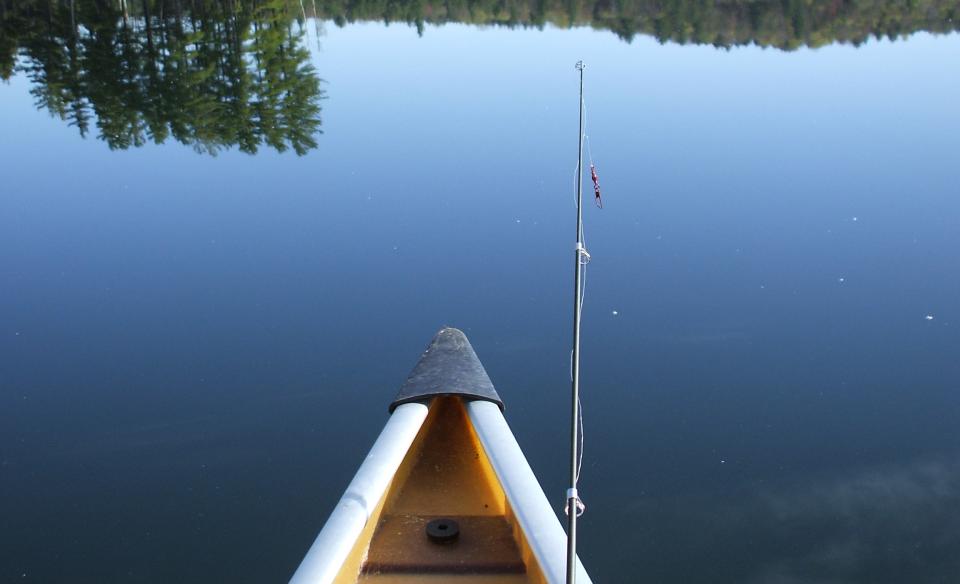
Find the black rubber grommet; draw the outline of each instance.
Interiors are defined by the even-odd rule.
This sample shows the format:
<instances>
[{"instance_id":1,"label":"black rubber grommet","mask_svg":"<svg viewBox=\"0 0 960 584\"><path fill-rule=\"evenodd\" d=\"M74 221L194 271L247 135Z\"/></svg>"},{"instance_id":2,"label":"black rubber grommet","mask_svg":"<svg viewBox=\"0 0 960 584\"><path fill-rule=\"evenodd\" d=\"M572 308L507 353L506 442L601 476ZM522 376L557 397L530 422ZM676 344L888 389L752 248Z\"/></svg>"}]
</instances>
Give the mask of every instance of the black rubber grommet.
<instances>
[{"instance_id":1,"label":"black rubber grommet","mask_svg":"<svg viewBox=\"0 0 960 584\"><path fill-rule=\"evenodd\" d=\"M427 523L426 528L426 534L431 541L437 543L449 543L455 541L459 535L459 525L455 520L447 518L438 518Z\"/></svg>"}]
</instances>

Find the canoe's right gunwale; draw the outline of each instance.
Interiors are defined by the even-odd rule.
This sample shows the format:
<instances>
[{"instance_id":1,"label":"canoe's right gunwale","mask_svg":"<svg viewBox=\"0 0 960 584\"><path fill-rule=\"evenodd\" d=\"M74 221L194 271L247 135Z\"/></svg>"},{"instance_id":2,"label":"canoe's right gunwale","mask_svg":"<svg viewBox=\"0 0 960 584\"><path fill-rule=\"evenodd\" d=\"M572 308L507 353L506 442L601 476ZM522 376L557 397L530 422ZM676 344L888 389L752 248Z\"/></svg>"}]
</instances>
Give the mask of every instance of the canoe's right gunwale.
<instances>
[{"instance_id":1,"label":"canoe's right gunwale","mask_svg":"<svg viewBox=\"0 0 960 584\"><path fill-rule=\"evenodd\" d=\"M475 400L465 404L473 427L506 496L508 506L529 550L549 584L560 584L566 581L566 534L500 409L497 405L489 401ZM577 563L577 582L581 584L593 584L578 558Z\"/></svg>"}]
</instances>

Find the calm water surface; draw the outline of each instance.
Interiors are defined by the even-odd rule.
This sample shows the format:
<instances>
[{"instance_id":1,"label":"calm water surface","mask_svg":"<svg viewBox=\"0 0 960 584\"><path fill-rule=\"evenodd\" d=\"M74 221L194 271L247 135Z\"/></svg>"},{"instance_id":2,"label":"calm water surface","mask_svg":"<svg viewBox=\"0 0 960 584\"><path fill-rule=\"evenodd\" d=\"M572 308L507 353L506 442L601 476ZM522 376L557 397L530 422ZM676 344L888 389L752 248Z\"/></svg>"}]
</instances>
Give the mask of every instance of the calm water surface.
<instances>
[{"instance_id":1,"label":"calm water surface","mask_svg":"<svg viewBox=\"0 0 960 584\"><path fill-rule=\"evenodd\" d=\"M597 583L953 583L960 573L960 145L960 44L949 3L918 7L933 23L881 18L896 40L860 34L849 22L796 37L730 26L659 29L653 19L566 28L562 12L518 17L518 28L474 26L439 17L319 13L301 25L283 12L198 21L166 14L148 33L141 16L81 9L72 28L40 6L7 32L18 56L0 91L0 582L276 582L291 575L385 421L387 404L435 331L444 324L464 328L507 404L507 417L548 495L562 507L566 452L577 58L587 61L587 131L605 192L605 209L586 209L588 268L583 340L585 447L581 557ZM497 23L474 11L472 23Z\"/></svg>"}]
</instances>

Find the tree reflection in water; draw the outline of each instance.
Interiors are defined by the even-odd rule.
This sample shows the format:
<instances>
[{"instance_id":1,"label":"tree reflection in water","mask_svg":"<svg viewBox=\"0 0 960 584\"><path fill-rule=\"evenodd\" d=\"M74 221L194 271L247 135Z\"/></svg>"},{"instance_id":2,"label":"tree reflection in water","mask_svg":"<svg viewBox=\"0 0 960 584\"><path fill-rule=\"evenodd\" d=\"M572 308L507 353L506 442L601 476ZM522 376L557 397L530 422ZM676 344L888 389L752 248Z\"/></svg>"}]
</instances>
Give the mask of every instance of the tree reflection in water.
<instances>
[{"instance_id":1,"label":"tree reflection in water","mask_svg":"<svg viewBox=\"0 0 960 584\"><path fill-rule=\"evenodd\" d=\"M92 123L111 148L126 148L173 138L210 154L232 145L252 154L264 143L281 151L291 148L301 155L316 146L322 90L303 43L302 20L309 17L331 20L339 26L356 21L407 22L423 33L425 24L461 23L527 27L586 25L611 32L628 41L638 34L651 35L661 42L710 44L721 48L750 44L787 50L840 42L858 45L873 37L898 38L918 31L951 32L960 29L960 0L387 0L133 0L17 0L0 0L0 78L7 79L20 69L33 81L37 105L68 121L86 136Z\"/></svg>"},{"instance_id":2,"label":"tree reflection in water","mask_svg":"<svg viewBox=\"0 0 960 584\"><path fill-rule=\"evenodd\" d=\"M84 137L95 124L97 135L113 149L124 149L150 142L162 143L171 137L200 151L212 154L233 146L253 154L264 144L283 152L289 148L302 155L317 145L315 137L320 131L320 83L289 8L282 1L221 3L189 3L143 0L138 14L133 14L130 6L112 1L79 2L50 0L5 6L2 16L0 75L7 79L17 69L29 76L37 106L75 126Z\"/></svg>"}]
</instances>

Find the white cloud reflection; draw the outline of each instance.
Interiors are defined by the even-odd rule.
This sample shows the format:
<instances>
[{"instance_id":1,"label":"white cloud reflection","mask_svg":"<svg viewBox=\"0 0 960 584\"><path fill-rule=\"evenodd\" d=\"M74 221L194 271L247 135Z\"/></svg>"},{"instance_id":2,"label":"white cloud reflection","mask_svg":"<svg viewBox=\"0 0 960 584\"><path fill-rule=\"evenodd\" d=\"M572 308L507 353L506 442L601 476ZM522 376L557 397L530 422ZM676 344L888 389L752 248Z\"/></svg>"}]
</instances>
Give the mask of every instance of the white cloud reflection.
<instances>
[{"instance_id":1,"label":"white cloud reflection","mask_svg":"<svg viewBox=\"0 0 960 584\"><path fill-rule=\"evenodd\" d=\"M649 527L640 539L630 543L633 550L643 550L632 569L640 573L669 574L669 582L752 584L947 584L960 583L960 460L943 458L791 478L775 485L764 483L717 497L717 486L702 485L695 494L635 498L627 508L632 520Z\"/></svg>"},{"instance_id":2,"label":"white cloud reflection","mask_svg":"<svg viewBox=\"0 0 960 584\"><path fill-rule=\"evenodd\" d=\"M787 584L838 584L880 582L927 583L960 581L960 465L955 461L938 460L862 470L838 477L824 478L791 487L760 492L755 502L756 509L744 509L743 516L776 539L786 540L792 534L798 535L794 546L781 547L778 556L760 565L748 580L752 583Z\"/></svg>"}]
</instances>

